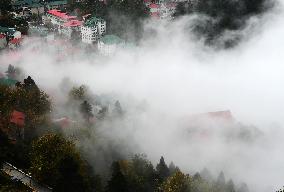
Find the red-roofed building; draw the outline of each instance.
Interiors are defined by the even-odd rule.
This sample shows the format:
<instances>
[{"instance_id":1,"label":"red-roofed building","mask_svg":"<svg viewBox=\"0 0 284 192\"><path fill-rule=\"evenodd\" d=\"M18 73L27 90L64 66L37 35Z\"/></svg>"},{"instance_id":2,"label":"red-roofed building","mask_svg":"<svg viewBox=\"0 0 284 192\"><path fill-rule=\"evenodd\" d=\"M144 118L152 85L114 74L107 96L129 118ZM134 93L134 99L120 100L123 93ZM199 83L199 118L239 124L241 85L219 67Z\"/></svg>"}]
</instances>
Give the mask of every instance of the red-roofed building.
<instances>
[{"instance_id":1,"label":"red-roofed building","mask_svg":"<svg viewBox=\"0 0 284 192\"><path fill-rule=\"evenodd\" d=\"M55 10L50 10L48 11L46 16L49 21L58 29L59 34L63 34L65 36L69 38L71 38L73 32L78 32L79 34L80 28L81 24L82 26L82 21L77 20L77 17L75 16L71 16L66 13L64 13L59 10L53 9Z\"/></svg>"},{"instance_id":2,"label":"red-roofed building","mask_svg":"<svg viewBox=\"0 0 284 192\"><path fill-rule=\"evenodd\" d=\"M10 122L13 123L19 127L23 127L25 124L25 114L22 112L20 112L16 110L14 110L11 115Z\"/></svg>"},{"instance_id":3,"label":"red-roofed building","mask_svg":"<svg viewBox=\"0 0 284 192\"><path fill-rule=\"evenodd\" d=\"M20 46L20 44L22 40L21 38L13 38L13 39L9 41L8 46L10 49L15 49Z\"/></svg>"}]
</instances>

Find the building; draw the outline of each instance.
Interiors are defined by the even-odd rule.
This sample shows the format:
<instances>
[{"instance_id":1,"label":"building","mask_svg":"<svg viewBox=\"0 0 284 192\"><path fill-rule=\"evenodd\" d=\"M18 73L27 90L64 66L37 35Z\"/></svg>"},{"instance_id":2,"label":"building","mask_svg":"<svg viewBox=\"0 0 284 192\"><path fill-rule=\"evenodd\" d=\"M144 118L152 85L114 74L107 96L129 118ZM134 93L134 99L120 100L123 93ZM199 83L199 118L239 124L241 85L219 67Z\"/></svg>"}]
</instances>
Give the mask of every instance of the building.
<instances>
[{"instance_id":1,"label":"building","mask_svg":"<svg viewBox=\"0 0 284 192\"><path fill-rule=\"evenodd\" d=\"M7 36L9 40L10 39L20 39L21 37L21 32L16 30L15 28L1 27L0 28L0 34L3 34Z\"/></svg>"},{"instance_id":2,"label":"building","mask_svg":"<svg viewBox=\"0 0 284 192\"><path fill-rule=\"evenodd\" d=\"M49 10L46 15L46 19L44 19L44 22L50 21L53 25L61 27L59 26L61 26L65 23L71 20L73 20L77 18L76 16L70 16L65 13L61 12L62 11L55 9L51 9L53 10Z\"/></svg>"},{"instance_id":3,"label":"building","mask_svg":"<svg viewBox=\"0 0 284 192\"><path fill-rule=\"evenodd\" d=\"M83 22L76 19L78 17L74 16L71 16L66 13L64 13L59 10L54 9L48 11L45 18L43 20L44 23L50 22L55 28L59 34L61 34L70 39L71 38L73 33L80 33L80 28Z\"/></svg>"},{"instance_id":4,"label":"building","mask_svg":"<svg viewBox=\"0 0 284 192\"><path fill-rule=\"evenodd\" d=\"M2 49L6 48L7 44L7 38L5 34L0 34L0 49Z\"/></svg>"},{"instance_id":5,"label":"building","mask_svg":"<svg viewBox=\"0 0 284 192\"><path fill-rule=\"evenodd\" d=\"M101 54L107 56L113 55L119 47L123 47L125 45L125 41L118 37L119 36L111 35L106 35L99 39L98 44L98 49Z\"/></svg>"},{"instance_id":6,"label":"building","mask_svg":"<svg viewBox=\"0 0 284 192\"><path fill-rule=\"evenodd\" d=\"M84 22L84 23L81 27L81 32L82 42L86 43L91 44L96 41L105 34L106 30L106 21L100 18L94 17L92 17Z\"/></svg>"},{"instance_id":7,"label":"building","mask_svg":"<svg viewBox=\"0 0 284 192\"><path fill-rule=\"evenodd\" d=\"M63 24L63 25L60 30L60 33L69 39L73 38L74 36L74 34L79 34L80 28L82 24L82 21L76 20L71 20L67 22Z\"/></svg>"},{"instance_id":8,"label":"building","mask_svg":"<svg viewBox=\"0 0 284 192\"><path fill-rule=\"evenodd\" d=\"M177 3L169 2L165 3L163 3L161 4L159 12L161 20L162 19L169 19L173 17L171 16L175 13L176 9Z\"/></svg>"},{"instance_id":9,"label":"building","mask_svg":"<svg viewBox=\"0 0 284 192\"><path fill-rule=\"evenodd\" d=\"M16 9L16 10L26 6L26 7L33 8L41 8L45 6L46 7L49 9L59 9L67 7L67 0L12 0L12 2L11 2L14 9Z\"/></svg>"}]
</instances>

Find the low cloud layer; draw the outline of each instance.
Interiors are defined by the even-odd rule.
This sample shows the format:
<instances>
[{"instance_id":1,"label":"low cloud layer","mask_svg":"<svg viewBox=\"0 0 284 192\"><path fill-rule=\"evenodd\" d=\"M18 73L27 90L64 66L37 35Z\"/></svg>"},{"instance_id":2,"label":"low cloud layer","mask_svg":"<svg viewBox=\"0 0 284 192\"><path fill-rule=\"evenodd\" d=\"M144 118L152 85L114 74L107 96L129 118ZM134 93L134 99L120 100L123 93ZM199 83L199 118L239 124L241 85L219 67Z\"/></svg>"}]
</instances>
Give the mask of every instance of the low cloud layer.
<instances>
[{"instance_id":1,"label":"low cloud layer","mask_svg":"<svg viewBox=\"0 0 284 192\"><path fill-rule=\"evenodd\" d=\"M203 45L202 40L197 41L194 35L188 32L188 23L194 20L195 16L182 18L172 23L152 21L145 22L145 37L140 46L136 48L120 50L113 56L108 58L93 54L87 56L83 53L78 56L70 54L61 62L57 62L57 48L63 45L45 45L43 49L33 48L35 45L28 40L19 55L12 55L7 53L1 54L1 71L10 63L23 68L27 75L31 75L37 83L41 87L52 97L55 104L64 101L61 82L64 77L78 84L86 84L92 92L99 95L104 94L111 94L120 100L122 106L127 112L127 118L118 122L102 126L99 131L100 137L114 140L118 143L123 142L127 147L125 152L144 152L154 162L158 161L159 156L164 155L167 161L173 161L185 171L198 171L205 167L216 173L223 169L227 176L232 178L239 182L247 182L253 191L271 191L283 185L284 169L283 163L284 157L281 152L283 144L284 108L283 104L284 92L283 62L284 36L283 6L279 1L279 7L260 18L250 18L248 25L244 30L237 32L243 34L245 38L236 48L228 50L214 50ZM224 133L228 127L221 123L215 126L211 124L207 126L213 129L213 136L208 139L187 136L185 127L179 125L183 119L195 114L221 110L230 110L237 121L248 127L256 127L261 131L261 136L257 137L251 142L246 142L239 140L226 140ZM92 145L91 141L86 141L86 145Z\"/></svg>"}]
</instances>

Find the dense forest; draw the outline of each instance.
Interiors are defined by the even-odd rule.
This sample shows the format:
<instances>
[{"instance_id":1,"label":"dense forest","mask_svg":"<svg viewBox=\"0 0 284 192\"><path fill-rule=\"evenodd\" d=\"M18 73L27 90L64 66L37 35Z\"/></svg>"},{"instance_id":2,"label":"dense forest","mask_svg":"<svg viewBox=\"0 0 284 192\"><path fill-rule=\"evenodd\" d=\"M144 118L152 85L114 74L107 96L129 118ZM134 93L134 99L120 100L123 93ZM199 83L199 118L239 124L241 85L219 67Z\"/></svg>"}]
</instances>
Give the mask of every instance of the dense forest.
<instances>
[{"instance_id":1,"label":"dense forest","mask_svg":"<svg viewBox=\"0 0 284 192\"><path fill-rule=\"evenodd\" d=\"M52 187L54 191L108 191L113 192L134 191L149 192L153 191L174 192L195 192L200 191L248 192L247 184L237 185L231 180L226 180L222 171L216 179L206 168L199 173L183 173L172 161L168 166L163 156L155 167L144 154L134 154L130 156L124 156L115 148L109 147L109 151L104 151L100 153L106 155L105 172L97 171L97 167L92 166L92 161L99 157L88 157L85 148L81 148L78 141L87 139L92 134L96 133L97 128L102 124L116 119L123 118L126 114L119 101L115 101L111 110L107 107L108 103L98 96L89 92L87 86L68 86L67 79L63 83L68 90L63 112L56 112L56 108L47 94L39 88L30 75L21 82L24 75L19 68L10 65L1 78L0 93L1 116L0 123L0 163L8 162L29 173L39 182ZM7 175L1 175L0 189L4 192L7 188L15 190L26 188L19 183L11 183ZM69 116L69 120L65 118L54 120L54 113ZM100 146L99 139L92 142L92 147ZM23 114L23 118L14 117L15 114Z\"/></svg>"}]
</instances>

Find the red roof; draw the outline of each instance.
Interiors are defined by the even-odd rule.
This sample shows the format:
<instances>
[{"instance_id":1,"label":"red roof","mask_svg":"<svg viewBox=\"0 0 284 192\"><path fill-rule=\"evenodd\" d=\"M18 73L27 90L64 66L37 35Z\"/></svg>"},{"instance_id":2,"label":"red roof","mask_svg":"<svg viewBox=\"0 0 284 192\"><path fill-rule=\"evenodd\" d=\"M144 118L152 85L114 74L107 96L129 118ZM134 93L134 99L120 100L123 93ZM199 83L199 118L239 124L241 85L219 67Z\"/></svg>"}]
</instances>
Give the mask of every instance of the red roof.
<instances>
[{"instance_id":1,"label":"red roof","mask_svg":"<svg viewBox=\"0 0 284 192\"><path fill-rule=\"evenodd\" d=\"M10 41L9 43L15 44L19 44L21 40L22 39L15 38L11 40Z\"/></svg>"},{"instance_id":2,"label":"red roof","mask_svg":"<svg viewBox=\"0 0 284 192\"><path fill-rule=\"evenodd\" d=\"M82 21L76 20L71 20L63 24L64 27L74 27L81 26L82 25Z\"/></svg>"},{"instance_id":3,"label":"red roof","mask_svg":"<svg viewBox=\"0 0 284 192\"><path fill-rule=\"evenodd\" d=\"M49 10L48 13L57 17L59 17L63 19L69 20L70 19L74 19L78 17L74 16L70 16L65 13L63 13L59 10L53 9L55 10Z\"/></svg>"},{"instance_id":4,"label":"red roof","mask_svg":"<svg viewBox=\"0 0 284 192\"><path fill-rule=\"evenodd\" d=\"M201 120L206 119L217 120L221 120L229 122L233 122L234 120L233 116L231 112L232 111L226 110L228 111L221 111L211 112L199 114L194 115L190 116L190 120Z\"/></svg>"},{"instance_id":5,"label":"red roof","mask_svg":"<svg viewBox=\"0 0 284 192\"><path fill-rule=\"evenodd\" d=\"M144 0L144 3L151 3L153 1L151 0Z\"/></svg>"},{"instance_id":6,"label":"red roof","mask_svg":"<svg viewBox=\"0 0 284 192\"><path fill-rule=\"evenodd\" d=\"M10 122L15 124L21 127L23 127L25 124L25 117L24 113L14 110L11 115L11 117Z\"/></svg>"},{"instance_id":7,"label":"red roof","mask_svg":"<svg viewBox=\"0 0 284 192\"><path fill-rule=\"evenodd\" d=\"M149 5L149 8L155 9L153 8L159 8L160 6L160 5L152 3L152 4Z\"/></svg>"},{"instance_id":8,"label":"red roof","mask_svg":"<svg viewBox=\"0 0 284 192\"><path fill-rule=\"evenodd\" d=\"M157 12L153 12L152 14L151 12L151 17L156 18L160 18L160 14Z\"/></svg>"},{"instance_id":9,"label":"red roof","mask_svg":"<svg viewBox=\"0 0 284 192\"><path fill-rule=\"evenodd\" d=\"M211 112L207 113L208 117L213 118L218 118L220 119L232 121L233 119L233 115L232 117L231 111L227 110L229 111L223 111Z\"/></svg>"},{"instance_id":10,"label":"red roof","mask_svg":"<svg viewBox=\"0 0 284 192\"><path fill-rule=\"evenodd\" d=\"M6 38L6 35L4 34L0 34L0 39L5 38Z\"/></svg>"}]
</instances>

